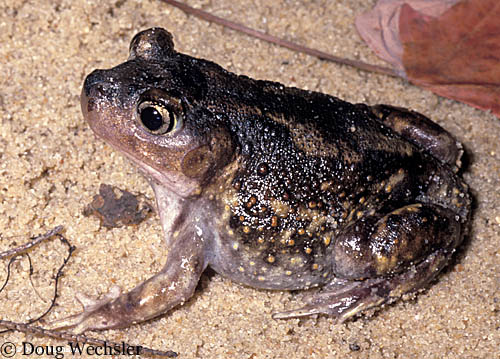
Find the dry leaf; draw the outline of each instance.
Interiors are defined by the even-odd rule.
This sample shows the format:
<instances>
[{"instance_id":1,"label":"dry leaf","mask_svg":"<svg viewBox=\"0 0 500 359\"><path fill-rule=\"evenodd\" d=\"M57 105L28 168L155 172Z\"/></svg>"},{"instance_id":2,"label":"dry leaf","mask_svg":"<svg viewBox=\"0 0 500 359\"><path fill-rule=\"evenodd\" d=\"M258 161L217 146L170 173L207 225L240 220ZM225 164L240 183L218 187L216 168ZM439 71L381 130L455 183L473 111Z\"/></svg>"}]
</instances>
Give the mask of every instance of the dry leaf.
<instances>
[{"instance_id":1,"label":"dry leaf","mask_svg":"<svg viewBox=\"0 0 500 359\"><path fill-rule=\"evenodd\" d=\"M379 0L373 9L356 17L356 27L360 35L376 54L384 60L392 64L394 68L402 77L406 77L402 61L403 49L400 39L399 22L401 7L406 4L425 15L437 17L443 13L460 0Z\"/></svg>"},{"instance_id":2,"label":"dry leaf","mask_svg":"<svg viewBox=\"0 0 500 359\"><path fill-rule=\"evenodd\" d=\"M415 84L428 89L440 95L460 101L484 110L490 110L500 118L500 20L500 2L493 0L380 0L373 10L359 16L356 20L356 26L361 36L378 55L393 65L400 75Z\"/></svg>"},{"instance_id":3,"label":"dry leaf","mask_svg":"<svg viewBox=\"0 0 500 359\"><path fill-rule=\"evenodd\" d=\"M153 210L151 205L147 202L143 196L139 195L134 195L127 191L111 185L101 184L99 191L99 195L95 195L92 202L84 209L83 214L86 216L95 215L100 219L103 226L109 228L115 228L128 225L135 225L141 223Z\"/></svg>"},{"instance_id":4,"label":"dry leaf","mask_svg":"<svg viewBox=\"0 0 500 359\"><path fill-rule=\"evenodd\" d=\"M424 15L406 5L402 6L400 18L400 35L404 50L402 59L407 76L410 81L443 96L461 101L481 109L492 111L496 116L500 116L500 2L496 0L465 0L455 5L437 18Z\"/></svg>"}]
</instances>

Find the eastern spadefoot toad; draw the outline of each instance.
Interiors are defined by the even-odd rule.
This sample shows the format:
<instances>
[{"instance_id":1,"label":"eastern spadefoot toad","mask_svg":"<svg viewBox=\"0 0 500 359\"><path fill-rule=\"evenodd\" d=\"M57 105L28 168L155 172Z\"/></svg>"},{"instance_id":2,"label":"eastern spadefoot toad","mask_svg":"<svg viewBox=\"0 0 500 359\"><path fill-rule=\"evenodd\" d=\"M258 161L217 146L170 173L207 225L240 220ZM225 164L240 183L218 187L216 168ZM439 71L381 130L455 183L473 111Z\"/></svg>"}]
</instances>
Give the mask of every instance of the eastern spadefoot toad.
<instances>
[{"instance_id":1,"label":"eastern spadefoot toad","mask_svg":"<svg viewBox=\"0 0 500 359\"><path fill-rule=\"evenodd\" d=\"M444 129L417 112L384 105L351 104L325 94L288 87L279 83L255 80L228 72L215 63L175 52L171 34L158 27L138 33L131 41L129 60L109 70L95 70L86 78L82 93L82 108L85 119L96 134L135 163L148 179L154 189L168 252L164 269L125 295L114 289L100 301L85 301L85 312L62 321L58 325L73 326L75 331L121 327L155 317L190 299L205 267L211 266L217 273L249 286L279 290L303 290L319 286L321 290L311 295L303 308L275 314L275 318L299 317L320 313L329 315L341 322L367 309L393 300L426 286L447 263L466 233L471 201L467 186L457 174L462 148Z\"/></svg>"}]
</instances>

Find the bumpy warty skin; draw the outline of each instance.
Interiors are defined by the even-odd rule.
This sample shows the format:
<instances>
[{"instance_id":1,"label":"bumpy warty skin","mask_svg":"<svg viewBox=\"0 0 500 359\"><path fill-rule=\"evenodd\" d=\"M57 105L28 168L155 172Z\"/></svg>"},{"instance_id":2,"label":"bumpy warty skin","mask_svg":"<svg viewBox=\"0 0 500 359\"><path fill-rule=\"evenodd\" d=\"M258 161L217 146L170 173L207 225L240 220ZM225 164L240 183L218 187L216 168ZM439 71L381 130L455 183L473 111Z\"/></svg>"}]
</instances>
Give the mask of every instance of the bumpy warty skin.
<instances>
[{"instance_id":1,"label":"bumpy warty skin","mask_svg":"<svg viewBox=\"0 0 500 359\"><path fill-rule=\"evenodd\" d=\"M446 264L466 233L471 201L467 186L457 174L462 147L443 129L419 113L384 105L351 104L329 95L287 87L279 83L255 80L228 72L214 63L175 52L171 34L155 27L133 37L129 60L109 70L96 70L87 77L82 94L82 110L87 121L96 134L131 159L147 177L155 190L167 246L183 254L167 262L162 273L171 273L183 263L195 263L186 280L189 285L179 287L181 303L189 297L203 269L209 265L222 275L255 287L274 289L306 289L317 286L324 287L323 295L304 308L285 313L281 317L326 313L343 320L361 311L424 287ZM134 289L134 299L116 298L115 307L128 305L135 314L115 327L142 320L138 303L143 295L151 295L153 289ZM155 315L163 313L180 302L164 296L172 305L161 305ZM154 286L155 291L168 284L166 276Z\"/></svg>"}]
</instances>

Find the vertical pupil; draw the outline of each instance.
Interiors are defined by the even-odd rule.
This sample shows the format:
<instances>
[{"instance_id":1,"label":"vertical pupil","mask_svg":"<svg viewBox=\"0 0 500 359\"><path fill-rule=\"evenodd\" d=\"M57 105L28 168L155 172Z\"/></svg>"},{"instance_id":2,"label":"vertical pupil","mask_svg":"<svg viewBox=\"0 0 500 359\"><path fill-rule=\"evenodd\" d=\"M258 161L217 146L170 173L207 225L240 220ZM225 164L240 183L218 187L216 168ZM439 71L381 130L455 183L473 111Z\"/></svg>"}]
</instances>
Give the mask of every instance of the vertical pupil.
<instances>
[{"instance_id":1,"label":"vertical pupil","mask_svg":"<svg viewBox=\"0 0 500 359\"><path fill-rule=\"evenodd\" d=\"M142 122L145 127L151 131L155 131L159 129L160 129L163 124L164 123L163 118L159 111L157 110L153 107L146 107L146 108L142 110L140 115L141 119Z\"/></svg>"}]
</instances>

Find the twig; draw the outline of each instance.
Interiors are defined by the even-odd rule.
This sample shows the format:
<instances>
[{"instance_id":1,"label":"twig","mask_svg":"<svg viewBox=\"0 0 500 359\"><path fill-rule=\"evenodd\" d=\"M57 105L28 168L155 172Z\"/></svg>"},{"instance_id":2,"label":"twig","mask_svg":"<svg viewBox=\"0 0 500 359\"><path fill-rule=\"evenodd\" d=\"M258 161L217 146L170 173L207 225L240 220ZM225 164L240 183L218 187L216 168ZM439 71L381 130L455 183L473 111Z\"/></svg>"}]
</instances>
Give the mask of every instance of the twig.
<instances>
[{"instance_id":1,"label":"twig","mask_svg":"<svg viewBox=\"0 0 500 359\"><path fill-rule=\"evenodd\" d=\"M377 73L395 77L401 77L393 69L381 66L369 64L362 61L342 58L314 49L303 46L292 42L245 26L216 16L201 10L193 8L183 3L173 0L161 0L161 1L178 8L187 13L208 21L213 22L232 29L274 44L313 56L317 57L322 60L332 61L339 64L348 65L364 71Z\"/></svg>"},{"instance_id":2,"label":"twig","mask_svg":"<svg viewBox=\"0 0 500 359\"><path fill-rule=\"evenodd\" d=\"M0 253L0 259L24 252L25 251L39 243L61 232L63 228L63 226L56 226L56 227L49 231L32 239L32 241L15 248Z\"/></svg>"},{"instance_id":3,"label":"twig","mask_svg":"<svg viewBox=\"0 0 500 359\"><path fill-rule=\"evenodd\" d=\"M67 340L74 343L87 344L103 347L107 346L114 347L136 348L139 350L134 354L144 354L152 356L157 356L173 358L177 357L177 353L171 350L165 351L156 350L141 346L132 346L125 343L117 343L88 337L84 335L77 335L71 333L45 329L43 328L22 323L18 323L5 320L0 320L0 326L3 326L9 329L27 333L49 337L61 340Z\"/></svg>"},{"instance_id":4,"label":"twig","mask_svg":"<svg viewBox=\"0 0 500 359\"><path fill-rule=\"evenodd\" d=\"M15 257L11 258L8 265L7 277L4 283L0 289L0 293L5 288L10 278L10 268L13 262L20 256L24 254L27 255L30 265L30 281L33 271L33 267L31 261L31 257L26 253L22 253L37 244L56 235L58 236L62 243L68 246L68 254L59 268L55 277L54 294L49 308L42 314L36 318L29 319L25 326L38 321L48 314L55 304L58 296L58 286L59 280L63 273L63 269L67 264L75 249L64 236L60 234L64 226L58 226L42 235L35 237L32 241L7 251L0 254L0 259L11 255L15 255ZM2 334L7 331L0 331L0 334Z\"/></svg>"},{"instance_id":5,"label":"twig","mask_svg":"<svg viewBox=\"0 0 500 359\"><path fill-rule=\"evenodd\" d=\"M58 290L59 280L63 273L63 270L66 265L71 257L76 247L71 245L65 237L58 233L58 236L62 243L68 246L68 254L59 268L56 274L54 281L55 282L54 287L54 294L52 299L51 304L47 310L37 318L32 319L28 320L27 324L31 324L38 321L48 314L55 305L58 295Z\"/></svg>"}]
</instances>

